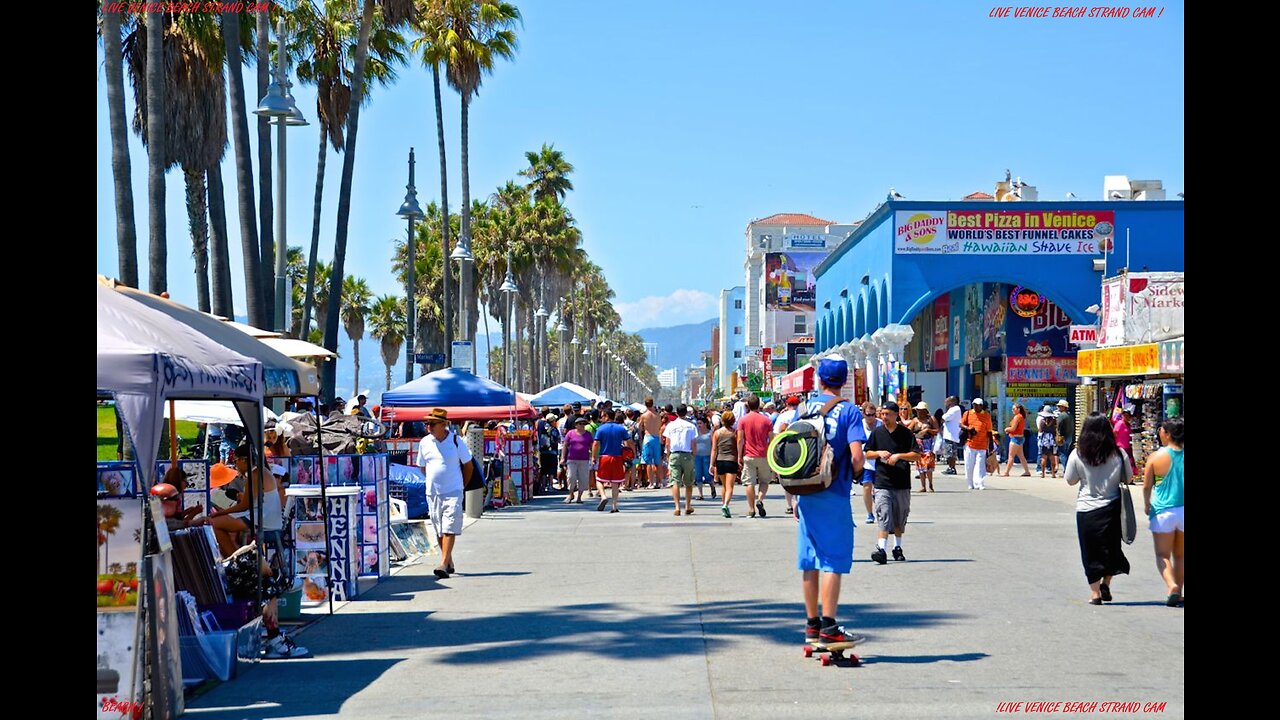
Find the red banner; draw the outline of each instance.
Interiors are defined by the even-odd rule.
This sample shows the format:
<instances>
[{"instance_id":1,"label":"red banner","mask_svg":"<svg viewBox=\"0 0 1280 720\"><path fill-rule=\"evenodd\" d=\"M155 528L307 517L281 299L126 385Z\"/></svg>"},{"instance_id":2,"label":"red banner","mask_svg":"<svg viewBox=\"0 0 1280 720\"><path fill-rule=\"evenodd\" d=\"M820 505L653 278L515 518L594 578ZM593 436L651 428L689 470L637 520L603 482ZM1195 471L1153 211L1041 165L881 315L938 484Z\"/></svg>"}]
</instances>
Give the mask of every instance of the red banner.
<instances>
[{"instance_id":1,"label":"red banner","mask_svg":"<svg viewBox=\"0 0 1280 720\"><path fill-rule=\"evenodd\" d=\"M948 354L949 324L949 294L945 294L935 300L933 309L932 354L932 361L931 366L933 370L946 370L949 364Z\"/></svg>"}]
</instances>

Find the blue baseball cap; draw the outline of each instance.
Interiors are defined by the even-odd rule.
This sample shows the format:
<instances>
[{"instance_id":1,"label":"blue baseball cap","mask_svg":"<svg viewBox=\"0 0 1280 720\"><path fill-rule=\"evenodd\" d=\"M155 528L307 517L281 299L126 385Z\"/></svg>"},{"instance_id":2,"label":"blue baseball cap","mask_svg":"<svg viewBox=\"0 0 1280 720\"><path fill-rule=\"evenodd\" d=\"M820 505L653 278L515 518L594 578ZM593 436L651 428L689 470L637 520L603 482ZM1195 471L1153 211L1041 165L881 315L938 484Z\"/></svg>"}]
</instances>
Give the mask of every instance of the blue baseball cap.
<instances>
[{"instance_id":1,"label":"blue baseball cap","mask_svg":"<svg viewBox=\"0 0 1280 720\"><path fill-rule=\"evenodd\" d=\"M842 358L833 358L830 357L820 360L817 371L819 379L826 385L832 387L841 387L846 383L848 372L848 367L846 361Z\"/></svg>"}]
</instances>

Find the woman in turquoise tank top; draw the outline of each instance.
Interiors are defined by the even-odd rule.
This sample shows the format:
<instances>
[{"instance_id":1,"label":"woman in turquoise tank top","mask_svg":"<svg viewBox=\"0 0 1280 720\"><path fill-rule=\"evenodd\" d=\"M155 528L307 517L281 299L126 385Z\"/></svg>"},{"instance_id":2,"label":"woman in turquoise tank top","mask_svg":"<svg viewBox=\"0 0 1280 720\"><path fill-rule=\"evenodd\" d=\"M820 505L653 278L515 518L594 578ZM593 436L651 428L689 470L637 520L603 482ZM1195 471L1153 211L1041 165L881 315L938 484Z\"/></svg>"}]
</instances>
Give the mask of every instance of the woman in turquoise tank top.
<instances>
[{"instance_id":1,"label":"woman in turquoise tank top","mask_svg":"<svg viewBox=\"0 0 1280 720\"><path fill-rule=\"evenodd\" d=\"M1181 606L1184 587L1184 539L1183 418L1177 417L1165 421L1159 429L1159 436L1164 447L1151 455L1145 464L1143 496L1154 542L1157 566L1169 590L1166 605L1170 607Z\"/></svg>"}]
</instances>

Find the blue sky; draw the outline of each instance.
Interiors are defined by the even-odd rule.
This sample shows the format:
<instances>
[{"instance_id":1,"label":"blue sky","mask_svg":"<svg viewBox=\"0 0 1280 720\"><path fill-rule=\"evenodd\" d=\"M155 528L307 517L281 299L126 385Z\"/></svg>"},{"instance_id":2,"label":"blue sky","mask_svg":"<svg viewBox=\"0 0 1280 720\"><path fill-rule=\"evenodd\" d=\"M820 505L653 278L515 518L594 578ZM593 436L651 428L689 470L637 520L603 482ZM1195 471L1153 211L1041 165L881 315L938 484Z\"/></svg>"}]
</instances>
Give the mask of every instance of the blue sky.
<instances>
[{"instance_id":1,"label":"blue sky","mask_svg":"<svg viewBox=\"0 0 1280 720\"><path fill-rule=\"evenodd\" d=\"M524 152L552 142L577 167L567 204L579 221L588 254L606 271L627 330L700 321L715 315L718 290L743 283L744 228L750 220L779 212L805 212L842 223L862 219L893 187L912 200L959 198L976 190L990 192L1007 167L1040 190L1041 199L1101 198L1104 174L1162 180L1170 198L1184 189L1184 16L1182 3L1165 5L1159 19L990 19L993 3L949 2L862 3L843 0L605 3L582 0L517 1L524 18L517 58L498 65L470 107L471 196L486 197L525 166ZM394 215L403 198L409 146L417 148L417 187L423 203L440 195L431 75L415 61L393 87L376 91L360 122L346 272L365 278L376 293L400 293L389 270L393 239L405 236L404 222ZM287 227L290 245L309 246L318 139L314 91L295 86L294 93L312 126L289 130ZM97 271L117 275L114 209L101 45L97 50ZM170 293L177 301L195 305L195 287L180 172L170 171L167 200ZM141 142L130 136L141 284L147 287L146 162ZM224 162L236 310L245 311L231 147ZM445 89L450 202L456 212L460 200L458 95ZM341 157L329 155L320 256L332 258Z\"/></svg>"}]
</instances>

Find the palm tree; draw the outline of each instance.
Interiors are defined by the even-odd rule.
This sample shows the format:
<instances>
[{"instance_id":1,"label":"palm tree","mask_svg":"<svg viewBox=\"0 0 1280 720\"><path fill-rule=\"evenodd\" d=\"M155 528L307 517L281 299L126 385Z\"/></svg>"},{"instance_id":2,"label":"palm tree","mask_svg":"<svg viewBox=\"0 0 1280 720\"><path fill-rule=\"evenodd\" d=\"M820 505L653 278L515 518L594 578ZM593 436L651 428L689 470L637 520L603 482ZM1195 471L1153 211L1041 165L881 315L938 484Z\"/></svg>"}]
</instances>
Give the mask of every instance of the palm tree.
<instances>
[{"instance_id":1,"label":"palm tree","mask_svg":"<svg viewBox=\"0 0 1280 720\"><path fill-rule=\"evenodd\" d=\"M226 220L225 195L222 180L221 161L205 170L210 224L210 270L212 290L211 301L213 314L229 318L233 317L234 311L228 238Z\"/></svg>"},{"instance_id":2,"label":"palm tree","mask_svg":"<svg viewBox=\"0 0 1280 720\"><path fill-rule=\"evenodd\" d=\"M157 12L153 9L146 13L145 32L147 41L145 91L150 110L147 118L149 229L149 292L159 294L167 290L167 248L166 243L164 138L165 134L165 108L163 50L164 16L163 10Z\"/></svg>"},{"instance_id":3,"label":"palm tree","mask_svg":"<svg viewBox=\"0 0 1280 720\"><path fill-rule=\"evenodd\" d=\"M529 166L519 174L529 179L528 189L532 192L536 202L563 200L567 192L574 189L568 175L574 171L573 165L564 160L563 153L554 149L554 144L548 145L544 143L539 152L529 151L525 153Z\"/></svg>"},{"instance_id":4,"label":"palm tree","mask_svg":"<svg viewBox=\"0 0 1280 720\"><path fill-rule=\"evenodd\" d=\"M406 335L406 324L405 320L406 306L404 298L385 295L377 298L371 306L369 317L372 337L380 341L382 359L386 367L386 390L391 390L392 371L399 361L401 349Z\"/></svg>"},{"instance_id":5,"label":"palm tree","mask_svg":"<svg viewBox=\"0 0 1280 720\"><path fill-rule=\"evenodd\" d=\"M329 308L330 279L332 271L332 264L318 260L315 264L316 288L316 298L317 326L323 338L323 329L326 325ZM309 340L311 333L311 328L304 328Z\"/></svg>"},{"instance_id":6,"label":"palm tree","mask_svg":"<svg viewBox=\"0 0 1280 720\"><path fill-rule=\"evenodd\" d=\"M468 131L470 99L478 93L484 74L491 72L497 58L511 59L518 44L513 28L521 16L515 5L499 0L436 0L440 5L433 43L438 46L438 53L445 59L447 82L461 95L461 145L462 215L461 238L468 243L471 237L471 204L469 182L469 152ZM473 285L475 280L471 261L464 261L460 277L460 297L465 304L460 314L465 326L463 330L467 339L474 338L474 324L479 317L470 311L475 302Z\"/></svg>"},{"instance_id":7,"label":"palm tree","mask_svg":"<svg viewBox=\"0 0 1280 720\"><path fill-rule=\"evenodd\" d=\"M373 295L364 279L349 276L344 279L342 290L341 317L345 331L353 343L354 375L355 392L359 391L360 362L359 357L359 341L364 338L365 321Z\"/></svg>"},{"instance_id":8,"label":"palm tree","mask_svg":"<svg viewBox=\"0 0 1280 720\"><path fill-rule=\"evenodd\" d=\"M442 99L440 81L440 65L447 62L447 56L442 46L437 41L442 20L443 5L436 0L426 0L420 3L416 28L421 37L415 40L411 48L414 53L421 56L424 64L430 66L432 72L440 169L441 195L441 247L445 262L449 263L450 249L449 244L450 230L447 173L447 160L442 109ZM451 287L452 270L443 274L443 290L442 299L444 323L444 345L446 352L446 366L452 366L452 345L454 328Z\"/></svg>"},{"instance_id":9,"label":"palm tree","mask_svg":"<svg viewBox=\"0 0 1280 720\"><path fill-rule=\"evenodd\" d=\"M290 246L287 251L286 260L286 276L290 294L291 315L288 322L288 333L293 337L302 339L301 323L306 274L308 263L306 256L302 252L302 248L298 246Z\"/></svg>"},{"instance_id":10,"label":"palm tree","mask_svg":"<svg viewBox=\"0 0 1280 720\"><path fill-rule=\"evenodd\" d=\"M108 556L109 550L109 536L114 534L119 528L123 516L121 511L113 505L106 505L100 504L96 506L97 512L97 543L100 549L97 563L104 563Z\"/></svg>"},{"instance_id":11,"label":"palm tree","mask_svg":"<svg viewBox=\"0 0 1280 720\"><path fill-rule=\"evenodd\" d=\"M253 192L252 160L250 154L248 124L242 68L243 60L240 44L236 40L240 37L241 19L239 12L222 12L223 36L226 47L233 137L236 161L237 191L245 281L246 300L249 324L265 328L271 325L264 305L260 247L258 243L257 222Z\"/></svg>"},{"instance_id":12,"label":"palm tree","mask_svg":"<svg viewBox=\"0 0 1280 720\"><path fill-rule=\"evenodd\" d=\"M205 179L207 168L218 166L227 146L224 84L222 65L224 52L217 25L206 13L182 13L166 28L163 47L166 106L163 143L160 149L161 161L166 169L176 164L182 167L185 182L187 212L195 265L198 306L205 313L211 310L208 264L209 232ZM125 41L123 49L137 102L133 128L145 138L148 130L149 112L147 93L139 91L147 68L146 36L135 32Z\"/></svg>"},{"instance_id":13,"label":"palm tree","mask_svg":"<svg viewBox=\"0 0 1280 720\"><path fill-rule=\"evenodd\" d=\"M130 173L131 169L124 105L123 69L121 45L122 13L116 12L100 13L102 25L109 120L112 148L112 172L114 180L116 212L118 271L120 281L130 287L138 288L137 241Z\"/></svg>"},{"instance_id":14,"label":"palm tree","mask_svg":"<svg viewBox=\"0 0 1280 720\"><path fill-rule=\"evenodd\" d=\"M360 111L363 101L364 83L353 83L351 105L347 115L346 151L344 157L339 197L332 276L330 280L330 304L340 298L350 216L352 182ZM364 0L362 15L359 27L353 78L365 78L371 33L374 22L374 0ZM399 26L416 13L412 0L379 0L383 13L383 18L388 26ZM338 337L338 309L331 306L324 329L324 347L336 352ZM336 380L336 363L330 361L323 364L321 393L332 399Z\"/></svg>"},{"instance_id":15,"label":"palm tree","mask_svg":"<svg viewBox=\"0 0 1280 720\"><path fill-rule=\"evenodd\" d=\"M286 25L290 31L286 51L289 61L296 66L299 83L317 87L317 113L320 129L310 254L302 305L302 326L309 327L312 318L316 284L315 262L319 249L322 201L327 157L326 145L331 145L336 153L344 149L344 120L349 112L352 94L350 84L354 71L351 65L358 41L354 8L350 0L318 0L307 0L297 3L293 11L286 13ZM367 106L372 82L386 87L396 80L396 67L405 61L405 39L382 21L382 14L375 14L367 61L363 102Z\"/></svg>"}]
</instances>

